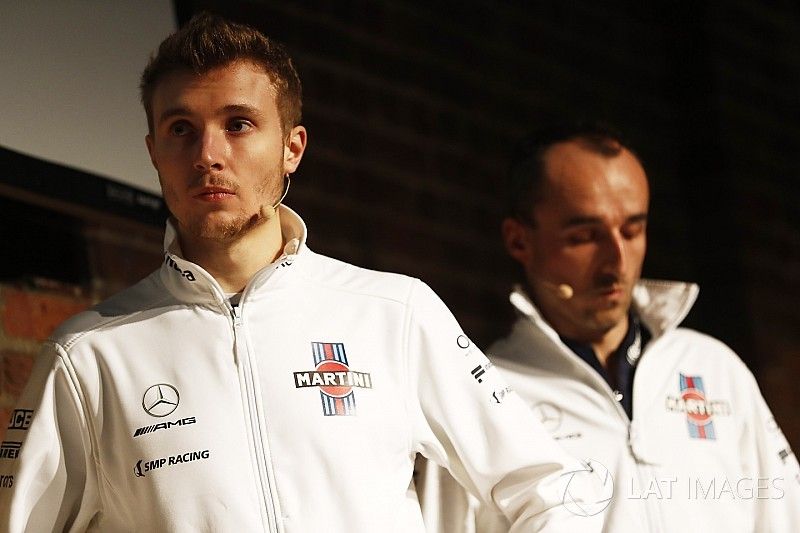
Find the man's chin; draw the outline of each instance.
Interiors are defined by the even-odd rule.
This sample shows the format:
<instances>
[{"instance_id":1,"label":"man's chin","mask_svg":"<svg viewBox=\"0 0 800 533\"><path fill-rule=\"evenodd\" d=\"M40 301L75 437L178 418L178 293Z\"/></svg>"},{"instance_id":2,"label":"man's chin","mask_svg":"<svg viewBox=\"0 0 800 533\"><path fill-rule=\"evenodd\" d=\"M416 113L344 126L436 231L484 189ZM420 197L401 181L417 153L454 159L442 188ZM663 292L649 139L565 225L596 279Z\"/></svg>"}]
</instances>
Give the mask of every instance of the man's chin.
<instances>
[{"instance_id":1,"label":"man's chin","mask_svg":"<svg viewBox=\"0 0 800 533\"><path fill-rule=\"evenodd\" d=\"M247 218L226 219L218 218L208 218L189 225L184 229L191 235L200 239L219 242L227 242L233 240L241 235L247 224Z\"/></svg>"},{"instance_id":2,"label":"man's chin","mask_svg":"<svg viewBox=\"0 0 800 533\"><path fill-rule=\"evenodd\" d=\"M597 330L604 331L608 331L612 329L627 317L627 309L623 306L615 306L615 308L598 311L593 315L592 320Z\"/></svg>"}]
</instances>

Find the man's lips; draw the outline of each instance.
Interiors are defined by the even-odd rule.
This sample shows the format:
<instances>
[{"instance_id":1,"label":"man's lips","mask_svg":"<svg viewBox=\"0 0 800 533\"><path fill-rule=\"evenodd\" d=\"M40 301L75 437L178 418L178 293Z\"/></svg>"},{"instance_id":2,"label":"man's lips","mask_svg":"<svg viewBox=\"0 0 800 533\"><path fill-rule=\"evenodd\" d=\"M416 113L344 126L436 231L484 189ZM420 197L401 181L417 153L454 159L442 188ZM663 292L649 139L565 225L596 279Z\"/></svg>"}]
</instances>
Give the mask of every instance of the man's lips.
<instances>
[{"instance_id":1,"label":"man's lips","mask_svg":"<svg viewBox=\"0 0 800 533\"><path fill-rule=\"evenodd\" d=\"M618 297L622 296L624 292L624 288L622 284L615 284L615 285L598 288L595 292L600 296L605 297Z\"/></svg>"},{"instance_id":2,"label":"man's lips","mask_svg":"<svg viewBox=\"0 0 800 533\"><path fill-rule=\"evenodd\" d=\"M235 193L233 190L221 187L204 187L195 194L194 198L204 201L219 201L228 199L234 197Z\"/></svg>"}]
</instances>

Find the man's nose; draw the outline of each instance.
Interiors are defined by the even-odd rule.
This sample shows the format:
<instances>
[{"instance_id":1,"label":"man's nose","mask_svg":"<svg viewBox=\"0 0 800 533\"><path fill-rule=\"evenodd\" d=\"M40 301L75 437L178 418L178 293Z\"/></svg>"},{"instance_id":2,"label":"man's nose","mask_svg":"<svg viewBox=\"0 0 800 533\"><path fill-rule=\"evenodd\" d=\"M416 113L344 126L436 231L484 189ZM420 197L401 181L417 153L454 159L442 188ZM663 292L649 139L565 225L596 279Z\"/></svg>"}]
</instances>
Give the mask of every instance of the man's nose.
<instances>
[{"instance_id":1,"label":"man's nose","mask_svg":"<svg viewBox=\"0 0 800 533\"><path fill-rule=\"evenodd\" d=\"M604 264L608 270L618 274L624 273L626 268L626 252L627 242L623 235L618 232L612 232L605 241L603 246L604 260Z\"/></svg>"},{"instance_id":2,"label":"man's nose","mask_svg":"<svg viewBox=\"0 0 800 533\"><path fill-rule=\"evenodd\" d=\"M197 151L194 163L194 168L199 171L206 172L213 170L218 171L224 169L224 140L219 138L221 136L206 128L197 140Z\"/></svg>"}]
</instances>

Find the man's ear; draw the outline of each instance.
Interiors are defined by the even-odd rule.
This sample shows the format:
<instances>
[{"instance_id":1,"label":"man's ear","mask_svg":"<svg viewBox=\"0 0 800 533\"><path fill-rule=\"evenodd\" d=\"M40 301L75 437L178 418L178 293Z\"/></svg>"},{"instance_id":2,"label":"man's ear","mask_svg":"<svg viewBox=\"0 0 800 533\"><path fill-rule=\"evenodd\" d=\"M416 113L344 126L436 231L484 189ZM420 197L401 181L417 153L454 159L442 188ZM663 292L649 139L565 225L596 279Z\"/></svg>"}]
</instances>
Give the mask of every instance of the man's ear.
<instances>
[{"instance_id":1,"label":"man's ear","mask_svg":"<svg viewBox=\"0 0 800 533\"><path fill-rule=\"evenodd\" d=\"M284 174L290 174L295 172L299 165L305 150L307 141L307 132L304 126L299 125L292 128L287 136L284 148L284 153L283 170Z\"/></svg>"},{"instance_id":2,"label":"man's ear","mask_svg":"<svg viewBox=\"0 0 800 533\"><path fill-rule=\"evenodd\" d=\"M158 167L155 160L154 156L154 152L153 139L152 135L148 133L145 137L146 146L150 157L151 163L158 172Z\"/></svg>"},{"instance_id":3,"label":"man's ear","mask_svg":"<svg viewBox=\"0 0 800 533\"><path fill-rule=\"evenodd\" d=\"M516 218L508 217L503 220L501 227L503 241L506 249L510 256L522 264L527 265L533 253L533 249L530 237L530 227Z\"/></svg>"}]
</instances>

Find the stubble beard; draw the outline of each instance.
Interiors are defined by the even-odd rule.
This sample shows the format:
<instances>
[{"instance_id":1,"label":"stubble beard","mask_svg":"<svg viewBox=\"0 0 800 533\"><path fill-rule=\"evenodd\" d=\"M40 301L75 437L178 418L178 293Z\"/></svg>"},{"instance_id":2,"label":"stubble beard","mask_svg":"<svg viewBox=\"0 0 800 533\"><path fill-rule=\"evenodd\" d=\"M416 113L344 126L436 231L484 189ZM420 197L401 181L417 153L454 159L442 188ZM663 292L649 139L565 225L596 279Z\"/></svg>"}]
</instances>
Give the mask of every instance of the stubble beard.
<instances>
[{"instance_id":1,"label":"stubble beard","mask_svg":"<svg viewBox=\"0 0 800 533\"><path fill-rule=\"evenodd\" d=\"M611 330L621 322L627 315L627 305L620 304L612 309L594 310L588 311L584 317L584 326L589 330L604 334Z\"/></svg>"},{"instance_id":2,"label":"stubble beard","mask_svg":"<svg viewBox=\"0 0 800 533\"><path fill-rule=\"evenodd\" d=\"M239 239L266 220L263 214L266 205L271 207L280 197L283 183L282 176L282 168L278 166L267 173L258 185L254 188L252 193L255 198L263 199L264 204L255 206L255 212L250 213L243 207L237 212L219 211L193 216L189 216L182 220L175 218L182 234L198 239L224 243L231 242ZM238 183L223 177L219 177L209 180L209 185L223 187L232 190L238 194L241 188Z\"/></svg>"},{"instance_id":3,"label":"stubble beard","mask_svg":"<svg viewBox=\"0 0 800 533\"><path fill-rule=\"evenodd\" d=\"M612 306L604 308L591 308L586 310L583 322L586 327L599 333L606 333L611 330L627 317L632 302L631 287L623 299Z\"/></svg>"}]
</instances>

